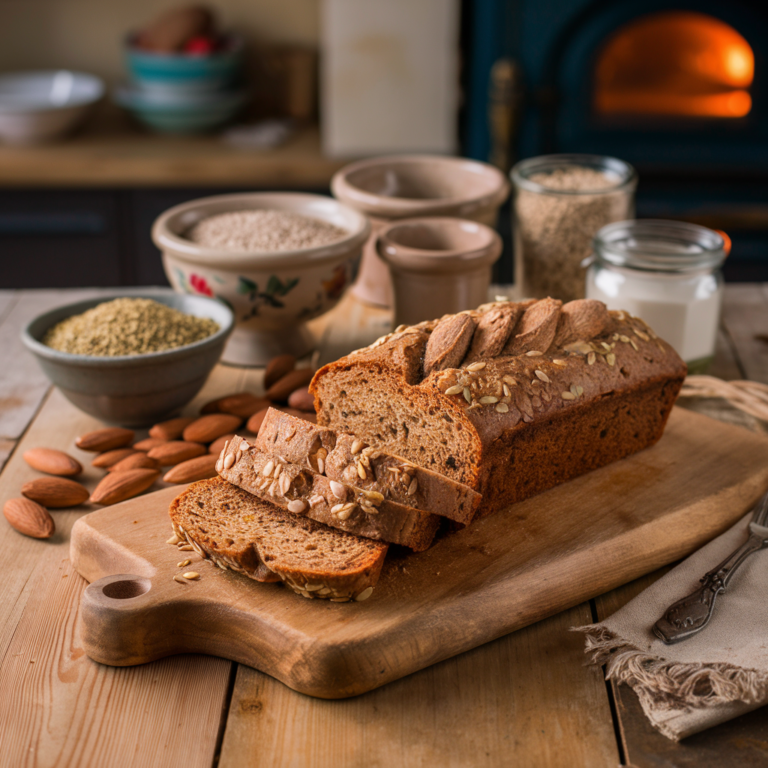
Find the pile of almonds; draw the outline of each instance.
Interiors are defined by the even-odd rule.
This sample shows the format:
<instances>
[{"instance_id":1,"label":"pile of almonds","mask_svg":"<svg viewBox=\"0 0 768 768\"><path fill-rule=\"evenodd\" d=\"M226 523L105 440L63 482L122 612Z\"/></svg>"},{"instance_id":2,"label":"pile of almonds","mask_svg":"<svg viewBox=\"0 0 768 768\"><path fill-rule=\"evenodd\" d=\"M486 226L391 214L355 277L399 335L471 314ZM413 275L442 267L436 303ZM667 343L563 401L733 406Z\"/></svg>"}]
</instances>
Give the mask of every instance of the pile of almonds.
<instances>
[{"instance_id":1,"label":"pile of almonds","mask_svg":"<svg viewBox=\"0 0 768 768\"><path fill-rule=\"evenodd\" d=\"M83 472L81 463L63 451L42 447L30 449L22 455L29 466L46 475L27 482L21 488L22 498L8 499L3 508L6 519L19 532L35 538L48 538L55 533L55 523L48 510L78 506L86 502L107 506L134 497L147 490L159 479L163 468L168 467L162 479L167 483L182 484L213 477L216 473L215 464L225 445L244 424L248 432L257 434L269 408L274 407L296 416L314 421L314 401L307 388L314 372L307 368L295 369L296 359L288 354L273 358L265 370L265 394L261 398L249 392L236 393L205 404L199 417L179 417L156 424L149 431L149 437L135 442L134 430L110 426L81 436L74 443L81 450L97 454L90 464L105 470L106 474L91 494L85 486L73 479Z\"/></svg>"}]
</instances>

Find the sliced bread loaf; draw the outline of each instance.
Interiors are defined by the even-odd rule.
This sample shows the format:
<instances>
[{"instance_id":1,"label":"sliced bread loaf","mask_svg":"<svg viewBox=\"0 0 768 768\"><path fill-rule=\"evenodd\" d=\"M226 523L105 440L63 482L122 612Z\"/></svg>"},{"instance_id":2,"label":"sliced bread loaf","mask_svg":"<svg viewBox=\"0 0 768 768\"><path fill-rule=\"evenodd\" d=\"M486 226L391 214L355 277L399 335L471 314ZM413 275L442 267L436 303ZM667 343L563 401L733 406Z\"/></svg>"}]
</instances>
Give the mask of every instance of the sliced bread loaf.
<instances>
[{"instance_id":1,"label":"sliced bread loaf","mask_svg":"<svg viewBox=\"0 0 768 768\"><path fill-rule=\"evenodd\" d=\"M643 321L621 311L610 311L598 300L577 300L564 305L551 298L533 302L497 302L466 313L404 328L318 370L311 384L320 425L353 435L373 447L448 476L483 495L477 516L499 510L562 482L652 445L660 438L687 369L671 346L659 339Z\"/></svg>"},{"instance_id":2,"label":"sliced bread loaf","mask_svg":"<svg viewBox=\"0 0 768 768\"><path fill-rule=\"evenodd\" d=\"M407 460L370 447L356 436L332 431L272 409L265 418L255 444L260 449L283 457L289 462L309 467L332 480L381 494L385 499L416 509L446 517L462 524L470 523L481 499L480 494L448 477L418 466Z\"/></svg>"},{"instance_id":3,"label":"sliced bread loaf","mask_svg":"<svg viewBox=\"0 0 768 768\"><path fill-rule=\"evenodd\" d=\"M304 597L327 598L337 602L368 599L378 579L387 549L386 544L334 530L304 517L289 514L218 477L192 484L171 503L169 512L175 533L188 542L203 556L211 559L222 569L240 572L255 580L265 582L281 580Z\"/></svg>"},{"instance_id":4,"label":"sliced bread loaf","mask_svg":"<svg viewBox=\"0 0 768 768\"><path fill-rule=\"evenodd\" d=\"M439 517L386 499L379 493L335 481L309 468L309 462L305 461L302 467L275 453L269 453L235 435L222 452L216 467L221 477L250 493L274 504L294 515L303 516L335 528L361 536L406 546L416 551L421 551L429 547L439 526Z\"/></svg>"}]
</instances>

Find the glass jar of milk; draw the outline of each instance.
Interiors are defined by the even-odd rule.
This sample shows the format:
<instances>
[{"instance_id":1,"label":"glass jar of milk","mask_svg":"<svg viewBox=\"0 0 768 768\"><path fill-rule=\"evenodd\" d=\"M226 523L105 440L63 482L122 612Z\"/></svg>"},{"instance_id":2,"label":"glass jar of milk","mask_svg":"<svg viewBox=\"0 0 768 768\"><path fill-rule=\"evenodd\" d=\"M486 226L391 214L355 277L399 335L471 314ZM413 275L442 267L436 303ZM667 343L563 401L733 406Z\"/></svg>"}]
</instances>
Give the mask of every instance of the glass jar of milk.
<instances>
[{"instance_id":1,"label":"glass jar of milk","mask_svg":"<svg viewBox=\"0 0 768 768\"><path fill-rule=\"evenodd\" d=\"M720 268L727 254L724 238L718 232L690 223L659 220L632 220L609 224L599 230L593 241L594 253L587 275L586 296L605 302L609 309L622 309L642 319L661 337L672 345L688 365L690 373L700 373L706 370L714 354L722 298L723 282Z\"/></svg>"}]
</instances>

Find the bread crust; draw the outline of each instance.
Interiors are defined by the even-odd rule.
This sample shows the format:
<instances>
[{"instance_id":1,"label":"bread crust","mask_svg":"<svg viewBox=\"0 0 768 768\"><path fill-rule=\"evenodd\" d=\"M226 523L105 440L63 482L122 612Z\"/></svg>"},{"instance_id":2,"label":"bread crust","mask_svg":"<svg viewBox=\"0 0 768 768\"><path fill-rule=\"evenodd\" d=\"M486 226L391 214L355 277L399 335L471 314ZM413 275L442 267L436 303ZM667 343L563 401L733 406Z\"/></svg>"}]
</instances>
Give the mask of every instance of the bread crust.
<instances>
[{"instance_id":1,"label":"bread crust","mask_svg":"<svg viewBox=\"0 0 768 768\"><path fill-rule=\"evenodd\" d=\"M609 312L601 302L571 303L561 309L557 301L546 299L527 304L506 344L523 349L522 353L461 362L458 367L420 375L414 373L413 356L427 345L430 324L400 329L366 348L319 369L311 383L319 424L352 434L374 446L463 482L484 496L478 514L489 513L648 446L659 440L687 369L672 347L659 339L643 321L624 312ZM529 469L542 460L555 437L560 443L564 469L548 473ZM606 421L606 400L626 423L643 423L643 430L614 429L599 437ZM483 313L515 303L497 302L475 312L481 326ZM559 327L568 343L553 343ZM383 423L378 422L377 412L383 412ZM408 370L400 362L408 356ZM525 472L534 479L525 483Z\"/></svg>"},{"instance_id":2,"label":"bread crust","mask_svg":"<svg viewBox=\"0 0 768 768\"><path fill-rule=\"evenodd\" d=\"M470 488L443 475L424 469L403 458L372 448L355 436L342 433L338 434L324 427L308 423L272 409L264 421L254 444L261 450L284 457L289 462L305 466L337 482L382 495L385 499L418 510L442 516L465 525L471 522L482 497Z\"/></svg>"},{"instance_id":3,"label":"bread crust","mask_svg":"<svg viewBox=\"0 0 768 768\"><path fill-rule=\"evenodd\" d=\"M417 551L423 551L429 547L440 524L438 516L412 508L384 498L382 494L345 483L335 481L317 471L317 451L305 456L301 465L288 461L277 453L267 452L236 435L222 452L216 467L220 476L240 488L291 513L355 535L405 546Z\"/></svg>"},{"instance_id":4,"label":"bread crust","mask_svg":"<svg viewBox=\"0 0 768 768\"><path fill-rule=\"evenodd\" d=\"M259 582L281 581L303 597L328 599L338 602L367 599L378 580L387 550L387 544L333 530L311 520L291 515L217 477L192 484L171 503L169 513L175 533L194 547L201 556L211 559L219 568L239 572ZM298 556L293 551L298 546L305 548ZM337 547L348 553L342 557L335 551Z\"/></svg>"}]
</instances>

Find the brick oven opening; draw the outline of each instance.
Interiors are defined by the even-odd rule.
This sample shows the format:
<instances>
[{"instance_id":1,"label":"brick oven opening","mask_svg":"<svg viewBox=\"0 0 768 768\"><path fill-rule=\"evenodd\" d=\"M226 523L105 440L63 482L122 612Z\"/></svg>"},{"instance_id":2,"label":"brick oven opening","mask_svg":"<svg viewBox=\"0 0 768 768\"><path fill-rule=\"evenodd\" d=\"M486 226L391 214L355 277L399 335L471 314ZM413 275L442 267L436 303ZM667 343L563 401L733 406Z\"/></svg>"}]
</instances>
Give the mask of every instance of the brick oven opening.
<instances>
[{"instance_id":1,"label":"brick oven opening","mask_svg":"<svg viewBox=\"0 0 768 768\"><path fill-rule=\"evenodd\" d=\"M638 116L660 116L702 118L742 118L753 108L750 90L754 75L754 57L750 45L738 31L717 18L697 12L670 11L650 14L627 23L610 37L599 54L594 74L594 110L603 117Z\"/></svg>"}]
</instances>

